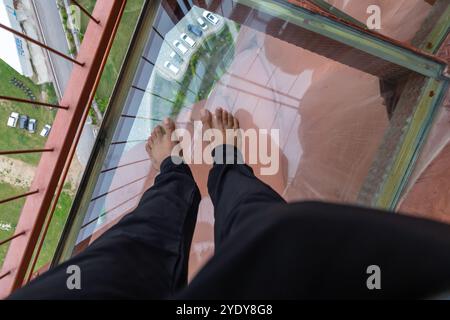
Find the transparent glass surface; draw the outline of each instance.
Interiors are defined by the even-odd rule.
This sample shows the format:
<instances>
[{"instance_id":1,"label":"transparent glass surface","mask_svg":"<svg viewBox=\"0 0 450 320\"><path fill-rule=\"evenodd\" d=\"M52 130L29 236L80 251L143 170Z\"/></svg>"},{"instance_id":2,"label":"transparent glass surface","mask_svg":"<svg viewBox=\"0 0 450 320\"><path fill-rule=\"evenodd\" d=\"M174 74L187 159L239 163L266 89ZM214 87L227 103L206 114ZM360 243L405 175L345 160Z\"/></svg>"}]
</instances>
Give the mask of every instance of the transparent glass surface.
<instances>
[{"instance_id":1,"label":"transparent glass surface","mask_svg":"<svg viewBox=\"0 0 450 320\"><path fill-rule=\"evenodd\" d=\"M361 57L360 52L326 40L283 20L248 6L228 1L195 1L189 7L185 1L162 1L145 49L117 126L107 130L114 130L114 137L98 180L78 238L76 251L85 247L121 218L136 207L143 192L152 185L156 173L145 150L145 143L153 128L165 117L172 117L180 128L186 128L190 133L202 107L212 111L219 107L226 108L237 117L243 130L257 129L262 133L259 139L271 144L271 154L275 170L270 174L262 174L270 166L259 158L252 166L257 176L270 185L288 201L308 200L312 199L348 203L355 203L378 151L395 112L396 98L402 92L396 81L403 77L412 76L410 72L374 57L366 56L364 68L353 57ZM190 271L191 277L213 252L213 207L206 188L209 165L190 166L203 196L191 251ZM198 17L202 17L207 28L198 36L186 30L189 24L198 25ZM203 17L204 9L212 11L218 20L216 25ZM193 48L179 38L184 32L196 42ZM184 54L172 44L177 40L188 50ZM244 154L249 158L249 151L244 149Z\"/></svg>"}]
</instances>

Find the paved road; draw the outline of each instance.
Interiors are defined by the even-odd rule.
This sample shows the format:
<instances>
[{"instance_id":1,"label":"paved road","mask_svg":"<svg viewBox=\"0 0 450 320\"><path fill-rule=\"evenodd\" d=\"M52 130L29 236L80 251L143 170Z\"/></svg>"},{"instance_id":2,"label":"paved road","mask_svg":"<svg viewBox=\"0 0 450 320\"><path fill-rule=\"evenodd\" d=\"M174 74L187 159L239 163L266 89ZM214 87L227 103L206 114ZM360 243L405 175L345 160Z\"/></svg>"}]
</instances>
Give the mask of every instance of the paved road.
<instances>
[{"instance_id":1,"label":"paved road","mask_svg":"<svg viewBox=\"0 0 450 320\"><path fill-rule=\"evenodd\" d=\"M69 49L61 21L58 9L55 0L33 0L40 24L41 29L47 45L66 54L68 54ZM59 93L62 96L69 80L73 64L69 61L62 58L52 53L49 53L54 75L55 75Z\"/></svg>"},{"instance_id":2,"label":"paved road","mask_svg":"<svg viewBox=\"0 0 450 320\"><path fill-rule=\"evenodd\" d=\"M38 17L41 31L47 45L60 51L67 54L69 50L59 13L55 0L33 0ZM62 97L69 80L72 71L73 63L58 56L52 53L49 53L50 59L50 63L52 67L52 71L56 79L57 87L60 97ZM77 157L83 167L86 166L88 160L95 140L94 127L88 122L84 127L76 151Z\"/></svg>"}]
</instances>

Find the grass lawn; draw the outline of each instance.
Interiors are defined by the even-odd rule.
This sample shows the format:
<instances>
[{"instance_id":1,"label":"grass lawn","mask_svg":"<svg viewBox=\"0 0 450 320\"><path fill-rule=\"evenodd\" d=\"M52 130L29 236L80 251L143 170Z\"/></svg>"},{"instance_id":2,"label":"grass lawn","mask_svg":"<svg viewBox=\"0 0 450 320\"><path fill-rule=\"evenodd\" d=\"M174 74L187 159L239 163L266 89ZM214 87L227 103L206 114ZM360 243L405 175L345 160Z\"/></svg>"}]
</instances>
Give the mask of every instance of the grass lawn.
<instances>
[{"instance_id":1,"label":"grass lawn","mask_svg":"<svg viewBox=\"0 0 450 320\"><path fill-rule=\"evenodd\" d=\"M69 210L72 202L72 197L67 191L63 191L61 195L51 223L35 269L38 269L50 262L53 256L61 234L68 215ZM0 241L13 235L23 206L25 202L25 199L21 199L0 205ZM0 183L0 199L4 199L27 191L27 190L4 183ZM0 248L0 266L1 266L7 252L8 245L2 245Z\"/></svg>"},{"instance_id":2,"label":"grass lawn","mask_svg":"<svg viewBox=\"0 0 450 320\"><path fill-rule=\"evenodd\" d=\"M61 194L51 222L46 236L44 241L43 246L36 265L35 270L38 270L44 266L52 260L66 221L73 201L73 197L66 191L65 193L64 190ZM67 185L64 189L68 189Z\"/></svg>"},{"instance_id":3,"label":"grass lawn","mask_svg":"<svg viewBox=\"0 0 450 320\"><path fill-rule=\"evenodd\" d=\"M17 224L20 213L25 201L24 199L21 199L0 205L0 240L6 239L14 234L15 228ZM0 183L0 199L4 199L26 192L27 190L4 183ZM5 256L9 245L2 245L0 248L0 265L2 265Z\"/></svg>"},{"instance_id":4,"label":"grass lawn","mask_svg":"<svg viewBox=\"0 0 450 320\"><path fill-rule=\"evenodd\" d=\"M41 148L45 145L46 139L39 134L45 124L52 124L57 111L45 107L0 100L0 150L25 149ZM26 77L22 76L2 60L0 58L0 94L3 95L29 99L23 90L13 85L10 81L13 77L20 81L28 88L32 91L37 100L53 103L57 103L56 94L52 84L36 85ZM64 223L71 203L70 198L67 193L63 193L61 197L60 204L55 214L55 218L49 231L49 235L46 240L49 243L44 245L42 256L40 260L41 265L47 263L52 255L57 242ZM0 241L14 234L15 228L17 224L25 199L19 199L8 203L0 205ZM19 128L11 128L7 126L7 120L12 111L21 114L25 114L37 120L37 130L33 135L27 131ZM5 183L0 183L0 200L26 192L26 189ZM11 155L10 157L16 158L34 166L38 164L41 154L27 154ZM0 247L0 264L2 264L9 245L4 245Z\"/></svg>"},{"instance_id":5,"label":"grass lawn","mask_svg":"<svg viewBox=\"0 0 450 320\"><path fill-rule=\"evenodd\" d=\"M39 148L44 146L46 139L38 135L45 124L52 124L57 111L45 108L5 101L0 101L0 150ZM142 7L144 0L133 0L127 2L127 6L103 74L96 96L97 101L102 111L106 109L108 103L134 29ZM60 197L35 269L37 270L50 262L53 256L69 212L73 199L66 186ZM13 77L23 82L25 86L29 88L37 98L47 102L57 103L56 95L51 85L37 85L27 78L20 75L0 59L0 94L28 99L24 92L9 82ZM25 200L21 199L0 206L0 241L14 234L15 228ZM37 119L38 124L36 133L31 134L24 130L7 127L7 120L12 111ZM7 198L27 191L27 190L0 182L0 199ZM29 154L27 155L14 155L13 157L33 165L38 165L41 154ZM81 0L80 3L91 12L95 4L96 0ZM0 247L0 266L2 263L9 246L5 245ZM81 29L84 34L89 19L82 13L82 24Z\"/></svg>"},{"instance_id":6,"label":"grass lawn","mask_svg":"<svg viewBox=\"0 0 450 320\"><path fill-rule=\"evenodd\" d=\"M131 0L133 1L128 1L115 39L100 82L96 94L96 100L101 111L104 112L106 108L116 81L118 77L121 66L126 54L126 50L131 40L134 29L139 17L144 0ZM80 0L80 4L84 6L89 12L92 12L95 5L96 0ZM85 15L81 14L81 33L84 34L90 19Z\"/></svg>"},{"instance_id":7,"label":"grass lawn","mask_svg":"<svg viewBox=\"0 0 450 320\"><path fill-rule=\"evenodd\" d=\"M45 124L52 124L55 116L56 112L45 107L38 107L26 104L19 103L0 100L0 150L24 149L39 148L44 146L46 139L40 136L39 134ZM32 91L36 98L46 101L54 103L56 98L52 85L36 85L29 79L20 75L0 58L0 94L10 96L28 99L25 92L10 83L10 79L15 78L19 80ZM17 128L11 128L7 126L8 118L12 111L27 115L31 118L37 119L37 131L33 134L29 133L25 130L21 130ZM40 158L41 154L24 154L22 155L15 155L11 156L33 165L37 165Z\"/></svg>"}]
</instances>

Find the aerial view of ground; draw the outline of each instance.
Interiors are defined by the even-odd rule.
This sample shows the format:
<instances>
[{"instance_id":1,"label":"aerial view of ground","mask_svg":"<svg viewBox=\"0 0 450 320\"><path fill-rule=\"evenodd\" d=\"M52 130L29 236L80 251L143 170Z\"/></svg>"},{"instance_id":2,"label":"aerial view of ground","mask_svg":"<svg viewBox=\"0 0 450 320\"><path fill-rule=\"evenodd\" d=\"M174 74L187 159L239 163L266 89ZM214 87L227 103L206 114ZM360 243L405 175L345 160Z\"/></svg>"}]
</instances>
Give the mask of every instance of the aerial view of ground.
<instances>
[{"instance_id":1,"label":"aerial view of ground","mask_svg":"<svg viewBox=\"0 0 450 320\"><path fill-rule=\"evenodd\" d=\"M127 48L144 2L144 0L134 0L128 2L123 14L122 21L126 22L120 24L120 25L106 65L96 94L96 100L99 105L101 111L104 112L109 101L114 85L119 73L122 62L126 54L126 48ZM80 0L79 3L85 7L91 13L96 4L95 0ZM84 34L86 30L89 20L88 16L81 14L81 33Z\"/></svg>"},{"instance_id":2,"label":"aerial view of ground","mask_svg":"<svg viewBox=\"0 0 450 320\"><path fill-rule=\"evenodd\" d=\"M51 125L56 114L55 110L44 107L5 101L0 101L0 150L13 150L41 148L45 145L46 139L39 134L46 123ZM0 200L26 192L31 184L35 170L40 158L40 154L18 154L20 155L0 156ZM21 75L0 59L0 94L27 99L27 95L23 88L28 88L38 100L53 103L58 103L52 84L36 85L29 79ZM65 201L59 203L57 212L47 237L47 242L38 263L38 268L48 262L55 247L59 236L60 225L65 223L65 213L68 209L67 205L67 199L71 197L72 192L69 185L61 196ZM0 212L0 239L5 239L13 234L25 199L21 199L1 205ZM26 115L37 120L36 133L30 133L24 129L12 128L6 125L11 112L15 112ZM0 265L3 260L8 246L0 246ZM15 78L15 83L23 83L20 88L11 80Z\"/></svg>"},{"instance_id":3,"label":"aerial view of ground","mask_svg":"<svg viewBox=\"0 0 450 320\"><path fill-rule=\"evenodd\" d=\"M0 150L26 149L43 148L47 139L39 135L45 124L52 124L57 111L45 107L28 105L0 100ZM143 4L143 0L128 1L123 18L126 23L121 23L98 90L96 98L100 108L104 111L108 102L120 69L131 35ZM40 159L40 153L36 154L24 154L5 156L0 156L0 200L29 191L36 167ZM74 159L69 174L47 234L35 270L39 269L48 263L52 257L69 212L80 175L81 169L78 162ZM28 99L25 91L13 83L12 79L15 79L31 90L37 100L53 103L58 103L54 88L51 84L37 85L30 79L19 74L2 60L0 60L0 95L5 95ZM0 205L0 240L5 239L13 235L24 201L24 199ZM11 112L19 112L37 120L37 128L34 134L15 128L11 128L6 125ZM91 0L80 1L90 12L95 5L95 1ZM0 246L0 267L3 262L8 246ZM84 34L89 20L82 14L81 30Z\"/></svg>"}]
</instances>

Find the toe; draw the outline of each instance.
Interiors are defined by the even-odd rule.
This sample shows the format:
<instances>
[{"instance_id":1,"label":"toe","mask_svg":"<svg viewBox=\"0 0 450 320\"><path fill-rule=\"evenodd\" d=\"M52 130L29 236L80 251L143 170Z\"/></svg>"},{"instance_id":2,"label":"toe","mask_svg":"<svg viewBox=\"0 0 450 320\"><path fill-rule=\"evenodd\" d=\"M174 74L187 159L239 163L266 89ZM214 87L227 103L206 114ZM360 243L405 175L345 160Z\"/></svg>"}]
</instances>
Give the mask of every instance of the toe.
<instances>
[{"instance_id":1,"label":"toe","mask_svg":"<svg viewBox=\"0 0 450 320\"><path fill-rule=\"evenodd\" d=\"M223 110L222 108L217 108L215 112L215 115L218 121L221 122L222 122L222 118Z\"/></svg>"},{"instance_id":2,"label":"toe","mask_svg":"<svg viewBox=\"0 0 450 320\"><path fill-rule=\"evenodd\" d=\"M152 134L154 140L155 139L161 138L164 133L164 132L163 128L159 125L157 126L156 126Z\"/></svg>"},{"instance_id":3,"label":"toe","mask_svg":"<svg viewBox=\"0 0 450 320\"><path fill-rule=\"evenodd\" d=\"M166 134L170 136L175 129L175 125L174 121L170 118L166 118L163 123L164 129Z\"/></svg>"},{"instance_id":4,"label":"toe","mask_svg":"<svg viewBox=\"0 0 450 320\"><path fill-rule=\"evenodd\" d=\"M222 109L222 123L225 129L226 127L227 129L228 123L228 117L229 115L227 111L228 110Z\"/></svg>"},{"instance_id":5,"label":"toe","mask_svg":"<svg viewBox=\"0 0 450 320\"><path fill-rule=\"evenodd\" d=\"M153 142L157 135L157 127L155 127L152 131L149 139L150 139L151 142Z\"/></svg>"},{"instance_id":6,"label":"toe","mask_svg":"<svg viewBox=\"0 0 450 320\"><path fill-rule=\"evenodd\" d=\"M209 129L211 128L212 116L209 110L205 109L200 110L201 120L205 129Z\"/></svg>"},{"instance_id":7,"label":"toe","mask_svg":"<svg viewBox=\"0 0 450 320\"><path fill-rule=\"evenodd\" d=\"M234 118L232 114L230 113L232 112L228 113L228 128L233 128Z\"/></svg>"},{"instance_id":8,"label":"toe","mask_svg":"<svg viewBox=\"0 0 450 320\"><path fill-rule=\"evenodd\" d=\"M237 118L235 117L233 117L233 128L235 129L239 129L239 122Z\"/></svg>"},{"instance_id":9,"label":"toe","mask_svg":"<svg viewBox=\"0 0 450 320\"><path fill-rule=\"evenodd\" d=\"M152 154L153 140L151 135L150 135L147 140L146 144L145 145L145 149L150 158L152 158Z\"/></svg>"},{"instance_id":10,"label":"toe","mask_svg":"<svg viewBox=\"0 0 450 320\"><path fill-rule=\"evenodd\" d=\"M223 127L222 120L222 112L223 112L222 108L218 108L217 110L216 108L215 115L213 120L213 124L216 129L221 129Z\"/></svg>"}]
</instances>

